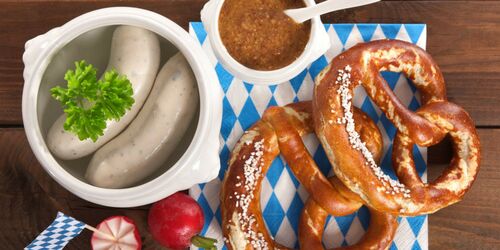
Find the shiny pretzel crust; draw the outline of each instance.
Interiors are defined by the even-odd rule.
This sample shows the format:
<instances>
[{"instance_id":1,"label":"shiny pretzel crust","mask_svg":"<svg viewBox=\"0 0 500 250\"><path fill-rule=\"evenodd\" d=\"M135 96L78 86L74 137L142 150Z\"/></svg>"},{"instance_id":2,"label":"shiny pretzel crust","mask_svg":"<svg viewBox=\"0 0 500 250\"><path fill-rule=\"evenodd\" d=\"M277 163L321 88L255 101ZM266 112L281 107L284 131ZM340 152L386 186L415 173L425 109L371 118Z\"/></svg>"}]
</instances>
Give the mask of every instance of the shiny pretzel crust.
<instances>
[{"instance_id":1,"label":"shiny pretzel crust","mask_svg":"<svg viewBox=\"0 0 500 250\"><path fill-rule=\"evenodd\" d=\"M361 239L356 244L339 248L345 250L363 249L380 250L389 248L394 238L398 225L397 220L397 216L391 214L379 212L371 208L368 208L371 214L369 227ZM312 250L323 249L322 239L326 220L329 214L323 209L312 199L308 199L305 205L299 221L299 238L300 248L306 250ZM342 184L335 176L329 179L336 188L336 192L345 197L349 197L349 204L354 209L348 213L336 215L339 216L344 216L356 211L362 204L362 200L354 193Z\"/></svg>"},{"instance_id":2,"label":"shiny pretzel crust","mask_svg":"<svg viewBox=\"0 0 500 250\"><path fill-rule=\"evenodd\" d=\"M473 122L465 111L456 105L447 102L443 77L437 65L425 51L412 44L395 40L380 40L354 46L334 59L316 78L313 99L313 113L315 130L324 148L338 178L369 205L379 211L408 216L431 213L458 201L471 186L479 169L480 155L480 143ZM398 130L398 134L394 149L395 168L401 181L410 190L408 198L402 193L383 192L386 188L368 165L364 156L350 144L345 125L328 122L345 116L342 101L343 96L339 93L338 72L346 67L350 69L349 77L350 82L349 93L353 93L353 88L360 84L365 88L366 92ZM448 169L436 180L429 184L423 184L415 171L411 151L406 149L414 144L421 146L431 146L442 140L446 133L451 134L456 146L454 157ZM380 74L380 71L403 72L412 81L421 94L423 106L420 111L416 113L407 109L398 99Z\"/></svg>"},{"instance_id":3,"label":"shiny pretzel crust","mask_svg":"<svg viewBox=\"0 0 500 250\"><path fill-rule=\"evenodd\" d=\"M311 102L292 103L284 107L272 107L265 111L263 118L246 131L234 148L229 161L229 166L222 184L221 198L222 228L228 249L287 249L274 241L267 231L264 222L261 212L260 198L261 184L268 169L274 159L281 153L297 178L310 194L310 199L315 201L316 207L329 214L336 215L345 215L354 212L361 206L360 200L353 192L342 195L338 192L340 182L332 184L327 178L323 176L302 142L301 136L312 132ZM381 135L376 126L367 116L357 109L354 114L354 118L357 122L356 129L367 142L367 147L373 152L378 159L381 155L382 141ZM251 197L242 205L240 201L242 197ZM252 187L244 185L250 182Z\"/></svg>"}]
</instances>

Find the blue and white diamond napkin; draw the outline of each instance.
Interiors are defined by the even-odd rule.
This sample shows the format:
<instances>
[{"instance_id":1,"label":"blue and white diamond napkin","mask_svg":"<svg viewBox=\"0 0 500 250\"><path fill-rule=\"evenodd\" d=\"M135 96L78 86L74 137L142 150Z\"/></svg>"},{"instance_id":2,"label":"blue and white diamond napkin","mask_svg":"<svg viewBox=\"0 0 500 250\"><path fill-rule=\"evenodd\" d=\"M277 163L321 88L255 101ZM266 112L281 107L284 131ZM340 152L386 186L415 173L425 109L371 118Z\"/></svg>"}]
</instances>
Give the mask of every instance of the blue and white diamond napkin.
<instances>
[{"instance_id":1,"label":"blue and white diamond napkin","mask_svg":"<svg viewBox=\"0 0 500 250\"><path fill-rule=\"evenodd\" d=\"M77 220L60 212L58 212L56 219L32 242L24 249L27 250L46 250L51 249L56 250L63 249L68 242L75 237L78 236L85 227L84 223Z\"/></svg>"},{"instance_id":2,"label":"blue and white diamond napkin","mask_svg":"<svg viewBox=\"0 0 500 250\"><path fill-rule=\"evenodd\" d=\"M262 86L249 84L235 78L218 63L210 47L210 43L202 24L196 22L190 24L190 33L198 40L211 60L218 75L221 90L224 94L223 103L223 120L220 134L223 144L220 149L221 170L218 178L208 183L193 186L190 190L190 194L202 206L205 216L205 225L201 234L219 239L219 248L225 248L222 243L219 198L220 187L231 150L244 131L257 121L267 107L277 105L281 106L293 102L312 99L313 79L336 55L358 43L381 39L397 39L411 42L425 49L426 43L426 24L324 24L333 45L328 51L297 76L288 82L272 86ZM277 158L271 166L263 183L261 200L266 226L278 242L289 247L298 248L297 235L297 226L301 210L308 195L281 158ZM330 217L325 226L324 246L328 248L350 245L357 242L368 228L369 222L369 211L363 207L357 213L342 217ZM355 92L354 105L366 112L378 125L383 135L385 152L381 164L385 172L394 177L391 161L392 142L396 129L379 109L367 96L363 88L357 88ZM395 239L390 249L428 249L428 239L427 216L401 218ZM383 72L382 74L401 101L413 110L419 107L419 98L415 88L405 77L398 73ZM325 174L331 173L330 166L322 149L314 135L304 137L306 145ZM426 163L427 153L426 148L416 148L414 150L416 166L422 178L426 180Z\"/></svg>"}]
</instances>

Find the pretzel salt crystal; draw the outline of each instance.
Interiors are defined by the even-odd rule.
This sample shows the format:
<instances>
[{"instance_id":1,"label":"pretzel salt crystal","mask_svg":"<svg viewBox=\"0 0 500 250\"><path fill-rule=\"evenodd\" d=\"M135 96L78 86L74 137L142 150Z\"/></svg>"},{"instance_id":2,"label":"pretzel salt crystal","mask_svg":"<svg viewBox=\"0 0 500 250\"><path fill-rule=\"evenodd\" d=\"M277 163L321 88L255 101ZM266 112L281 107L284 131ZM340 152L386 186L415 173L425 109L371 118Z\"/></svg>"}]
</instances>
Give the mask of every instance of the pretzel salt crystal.
<instances>
[{"instance_id":1,"label":"pretzel salt crystal","mask_svg":"<svg viewBox=\"0 0 500 250\"><path fill-rule=\"evenodd\" d=\"M362 199L356 194L350 190L336 177L332 177L328 179L335 188L335 192L340 196L347 198L348 202L343 205L351 208L351 210L338 211L334 214L330 214L325 210L313 199L309 198L306 202L300 217L299 224L299 236L300 249L308 250L324 249L322 242L325 225L328 215L341 216L345 216L353 213L363 205ZM340 249L388 249L393 241L398 226L397 217L388 213L382 213L368 207L371 215L369 227L367 231L359 241L353 245L343 247ZM375 143L369 150L374 156L374 161L379 162L383 152L381 143ZM363 126L365 131L356 130L363 134L368 134L381 135L376 126ZM374 124L368 120L362 119L363 123ZM367 138L369 143L372 139L379 140L375 137ZM361 119L355 119L357 122ZM339 200L336 202L345 202Z\"/></svg>"},{"instance_id":2,"label":"pretzel salt crystal","mask_svg":"<svg viewBox=\"0 0 500 250\"><path fill-rule=\"evenodd\" d=\"M349 200L337 192L335 187L321 173L302 142L301 136L312 132L311 102L292 103L285 107L273 107L266 110L261 120L256 123L246 131L234 148L229 162L229 166L222 185L221 198L222 226L224 236L229 249L270 249L283 247L273 241L266 229L260 208L260 191L262 181L273 160L281 153L296 176L320 207L334 215L351 213L360 207L355 203L355 208ZM369 142L367 146L380 156L380 150L374 150L382 147L380 133L373 122L365 115L356 110L355 118L358 122L357 129L365 139Z\"/></svg>"},{"instance_id":3,"label":"pretzel salt crystal","mask_svg":"<svg viewBox=\"0 0 500 250\"><path fill-rule=\"evenodd\" d=\"M432 114L426 116L410 111L398 99L380 74L380 71L402 72L412 81L421 94L424 109L427 105L447 104L443 77L438 67L425 51L414 45L400 41L379 40L354 46L335 58L316 78L313 100L313 114L316 133L333 167L336 176L370 206L380 211L404 215L417 215L435 211L459 200L475 179L479 166L479 141L473 123L464 110L454 105L454 109L460 109L461 124L450 125L443 119L438 119ZM464 150L457 149L455 160L460 163L452 162L451 166L435 183L441 192L432 195L429 189L424 189L413 185L407 186L390 178L379 168L353 128L352 111L352 98L353 88L360 84L365 88L367 93L404 137L406 144L414 143L421 146L429 146L438 143L448 131L461 134L460 143ZM406 150L401 150L395 153L399 163L410 162L411 154L400 154ZM415 172L414 170L403 170L399 168L411 168L412 164L399 164L397 174ZM454 192L454 196L446 197L450 192ZM447 198L446 202L439 201Z\"/></svg>"}]
</instances>

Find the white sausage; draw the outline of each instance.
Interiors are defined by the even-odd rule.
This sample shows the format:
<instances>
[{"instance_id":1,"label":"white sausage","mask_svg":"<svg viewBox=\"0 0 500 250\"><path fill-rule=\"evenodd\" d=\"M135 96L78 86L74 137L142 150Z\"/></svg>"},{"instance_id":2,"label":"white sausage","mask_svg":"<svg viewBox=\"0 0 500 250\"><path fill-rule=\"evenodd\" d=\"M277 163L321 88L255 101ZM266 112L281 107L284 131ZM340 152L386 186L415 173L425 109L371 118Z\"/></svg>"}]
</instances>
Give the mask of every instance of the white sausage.
<instances>
[{"instance_id":1,"label":"white sausage","mask_svg":"<svg viewBox=\"0 0 500 250\"><path fill-rule=\"evenodd\" d=\"M198 106L198 94L196 80L188 63L182 54L178 53L167 61L158 75L150 95L137 117L124 132L97 151L93 157L86 172L86 179L95 186L107 188L120 188L129 187L149 176L163 164L178 145L192 121Z\"/></svg>"},{"instance_id":2,"label":"white sausage","mask_svg":"<svg viewBox=\"0 0 500 250\"><path fill-rule=\"evenodd\" d=\"M143 105L152 87L159 68L160 54L160 47L158 38L153 32L140 28L132 26L120 26L115 29L113 34L109 61L106 71L114 69L120 74L125 75L131 82L134 94L133 95L135 102L132 106L119 121L109 120L102 136L94 143L90 138L82 141L73 133L64 130L63 125L66 118L66 114L59 117L50 129L47 138L47 143L50 150L55 156L61 159L68 160L80 158L90 154L120 133L133 119L137 114Z\"/></svg>"}]
</instances>

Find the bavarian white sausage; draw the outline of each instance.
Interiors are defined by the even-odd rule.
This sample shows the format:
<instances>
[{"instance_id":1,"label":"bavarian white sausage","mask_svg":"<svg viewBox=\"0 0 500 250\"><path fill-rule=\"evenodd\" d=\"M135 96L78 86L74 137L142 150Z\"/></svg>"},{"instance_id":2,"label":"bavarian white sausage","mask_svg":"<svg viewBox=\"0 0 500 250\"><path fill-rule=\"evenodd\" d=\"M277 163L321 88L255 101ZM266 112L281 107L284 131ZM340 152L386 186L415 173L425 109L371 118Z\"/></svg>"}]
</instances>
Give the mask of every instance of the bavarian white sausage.
<instances>
[{"instance_id":1,"label":"bavarian white sausage","mask_svg":"<svg viewBox=\"0 0 500 250\"><path fill-rule=\"evenodd\" d=\"M182 54L178 53L165 64L158 75L151 93L139 114L124 132L98 150L93 157L86 172L86 179L93 185L106 188L120 188L129 187L150 175L163 164L178 145L192 121L198 106L198 94L196 80L188 63Z\"/></svg>"},{"instance_id":2,"label":"bavarian white sausage","mask_svg":"<svg viewBox=\"0 0 500 250\"><path fill-rule=\"evenodd\" d=\"M134 92L133 97L135 101L133 105L119 121L111 120L107 122L107 127L101 137L94 143L90 138L82 141L74 134L64 130L63 125L67 116L63 115L57 119L50 129L47 138L47 143L50 150L56 157L66 160L81 158L94 152L100 147L120 133L133 119L137 114L143 105L152 87L159 68L160 54L160 47L158 37L152 32L142 28L131 26L120 26L115 29L113 34L109 61L106 71L114 69L120 74L127 76L131 83Z\"/></svg>"}]
</instances>

